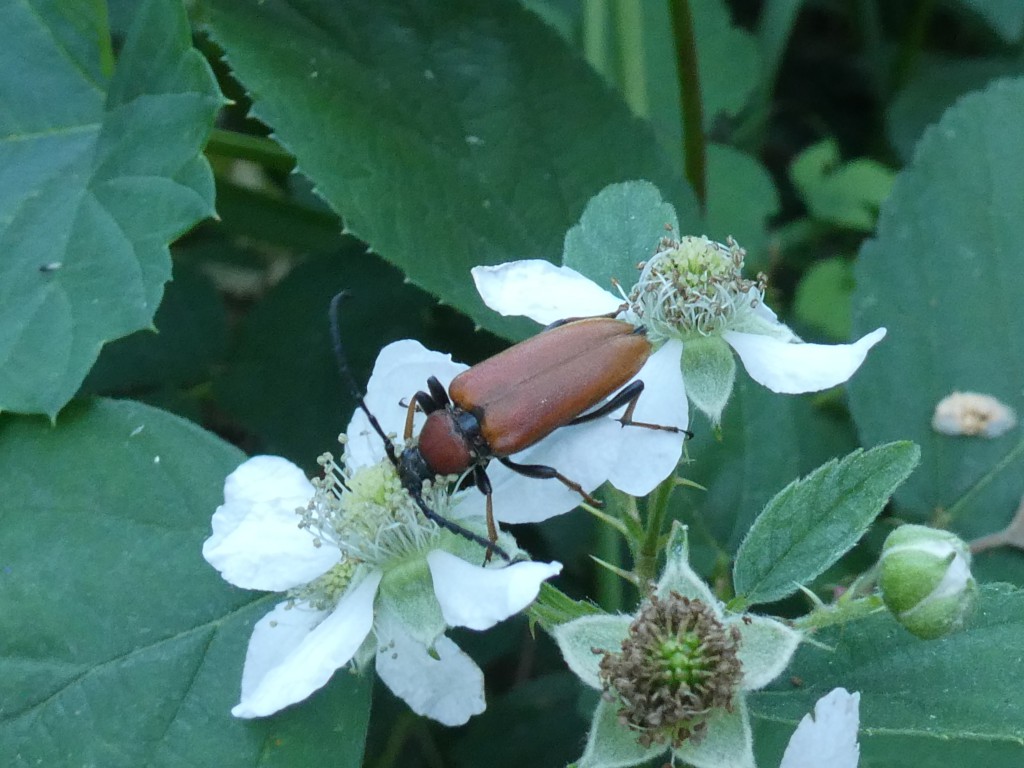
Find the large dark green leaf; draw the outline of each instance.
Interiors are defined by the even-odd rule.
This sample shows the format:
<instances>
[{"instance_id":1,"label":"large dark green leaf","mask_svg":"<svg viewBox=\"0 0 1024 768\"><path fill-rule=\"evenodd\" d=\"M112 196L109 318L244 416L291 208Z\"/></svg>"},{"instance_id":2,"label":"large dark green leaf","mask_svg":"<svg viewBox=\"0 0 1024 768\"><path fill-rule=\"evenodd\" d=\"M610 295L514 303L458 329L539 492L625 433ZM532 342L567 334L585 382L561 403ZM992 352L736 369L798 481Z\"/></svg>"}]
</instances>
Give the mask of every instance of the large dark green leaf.
<instances>
[{"instance_id":1,"label":"large dark green leaf","mask_svg":"<svg viewBox=\"0 0 1024 768\"><path fill-rule=\"evenodd\" d=\"M105 342L150 326L171 271L167 243L213 212L213 177L200 153L221 100L210 69L191 45L187 18L178 1L154 0L139 10L112 78L104 66L109 34L93 6L41 0L14 2L0 2L0 50L4 51L0 80L0 306L0 409L54 415L76 391Z\"/></svg>"},{"instance_id":2,"label":"large dark green leaf","mask_svg":"<svg viewBox=\"0 0 1024 768\"><path fill-rule=\"evenodd\" d=\"M933 431L930 424L936 404L956 389L991 394L1020 412L1024 411L1024 314L1019 310L1024 284L1021 256L1024 222L1024 80L1004 81L961 100L921 140L914 164L901 173L882 210L877 238L864 244L856 270L854 336L884 324L890 331L849 384L852 410L864 441L871 443L908 438L922 446L921 467L895 494L906 518L925 522L937 514L960 532L971 537L998 530L1008 523L1024 491L1024 442L1019 428L995 439L947 436ZM1019 564L1011 571L1000 571L1001 578L1022 574Z\"/></svg>"},{"instance_id":3,"label":"large dark green leaf","mask_svg":"<svg viewBox=\"0 0 1024 768\"><path fill-rule=\"evenodd\" d=\"M762 765L778 765L784 743L801 717L812 709L815 700L836 686L860 692L862 768L893 768L911 765L915 768L938 768L982 764L990 768L1012 768L1024 763L1024 699L1019 682L1024 674L1024 657L1018 651L1024 627L1024 593L1002 586L983 589L979 609L964 631L940 640L921 641L900 627L885 613L814 636L822 645L804 643L794 659L786 677L777 681L770 690L754 694L750 701L752 714L759 725L779 724L772 749L767 743L759 753Z\"/></svg>"},{"instance_id":4,"label":"large dark green leaf","mask_svg":"<svg viewBox=\"0 0 1024 768\"><path fill-rule=\"evenodd\" d=\"M258 594L229 587L200 555L214 508L221 502L224 477L244 458L239 452L187 422L154 409L129 402L96 400L68 408L54 428L41 418L0 418L0 525L0 553L0 764L12 766L103 766L107 768L158 766L248 767L269 759L274 765L359 764L368 711L369 683L346 674L309 703L277 717L247 723L228 714L238 695L242 665L251 625L274 604Z\"/></svg>"},{"instance_id":5,"label":"large dark green leaf","mask_svg":"<svg viewBox=\"0 0 1024 768\"><path fill-rule=\"evenodd\" d=\"M652 180L677 209L687 231L698 227L694 199L655 144L651 133L546 24L511 0L481 4L464 0L446 3L359 0L343 3L303 0L255 4L244 0L210 0L210 30L253 99L253 113L268 124L353 232L407 274L411 281L466 312L484 327L520 330L485 309L471 286L470 267L524 258L558 259L566 230L577 220L587 200L610 182L641 178Z\"/></svg>"}]
</instances>

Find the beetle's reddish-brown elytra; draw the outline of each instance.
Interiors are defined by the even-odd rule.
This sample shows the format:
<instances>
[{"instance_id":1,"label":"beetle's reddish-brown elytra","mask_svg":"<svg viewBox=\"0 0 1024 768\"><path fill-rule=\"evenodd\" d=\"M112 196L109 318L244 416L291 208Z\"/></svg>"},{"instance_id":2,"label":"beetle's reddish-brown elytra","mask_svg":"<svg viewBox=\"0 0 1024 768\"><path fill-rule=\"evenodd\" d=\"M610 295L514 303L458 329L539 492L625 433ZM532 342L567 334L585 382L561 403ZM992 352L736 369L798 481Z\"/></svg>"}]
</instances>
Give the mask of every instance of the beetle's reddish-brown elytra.
<instances>
[{"instance_id":1,"label":"beetle's reddish-brown elytra","mask_svg":"<svg viewBox=\"0 0 1024 768\"><path fill-rule=\"evenodd\" d=\"M418 391L409 402L404 436L408 446L398 455L378 422L366 406L344 360L337 325L338 294L331 302L331 321L339 367L350 384L359 405L382 440L403 485L426 516L442 526L486 547L508 561L509 557L497 544L497 531L493 518L491 483L485 469L492 459L527 477L558 480L591 504L601 506L586 490L551 466L513 463L508 457L533 445L560 428L601 418L626 405L621 424L679 432L679 428L634 422L631 416L644 386L642 380L626 385L641 369L653 350L642 328L607 316L575 319L556 324L457 375L447 390L434 376L427 379L427 391ZM423 483L440 475L458 475L471 472L472 480L486 497L488 535L486 539L435 513L422 499ZM415 410L422 410L428 416L415 444L411 443Z\"/></svg>"}]
</instances>

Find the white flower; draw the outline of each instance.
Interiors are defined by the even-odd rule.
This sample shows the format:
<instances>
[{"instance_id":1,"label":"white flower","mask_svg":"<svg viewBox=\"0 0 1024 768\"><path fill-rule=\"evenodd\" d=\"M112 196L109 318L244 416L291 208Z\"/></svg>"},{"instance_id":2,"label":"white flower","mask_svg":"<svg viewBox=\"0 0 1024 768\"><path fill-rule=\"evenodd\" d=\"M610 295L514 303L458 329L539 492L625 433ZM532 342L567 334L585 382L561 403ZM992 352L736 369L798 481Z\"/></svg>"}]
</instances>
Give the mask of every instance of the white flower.
<instances>
[{"instance_id":1,"label":"white flower","mask_svg":"<svg viewBox=\"0 0 1024 768\"><path fill-rule=\"evenodd\" d=\"M549 465L590 492L611 477L618 488L635 495L644 495L672 471L679 458L682 435L639 429L625 429L609 418L558 429L531 447L510 457L517 463ZM469 367L452 361L450 356L428 350L415 341L403 340L387 346L380 352L367 388L366 403L386 432L402 435L407 411L402 405L417 389L425 389L427 378L434 375L446 389L454 377ZM496 521L507 523L538 522L570 511L580 505L580 496L556 480L528 478L493 460L486 469L493 489L493 505ZM380 441L363 412L357 410L347 430L349 461L361 466L381 460L384 456ZM634 418L643 421L654 412L675 412L682 421L671 423L685 427L685 402L663 402L644 393ZM472 487L461 493L455 513L461 518L482 518L485 513L485 496ZM417 413L414 434L418 434L425 417ZM653 370L659 363L650 360L644 370ZM679 379L678 366L671 366ZM662 374L671 380L671 370ZM667 462L668 470L660 470Z\"/></svg>"},{"instance_id":2,"label":"white flower","mask_svg":"<svg viewBox=\"0 0 1024 768\"><path fill-rule=\"evenodd\" d=\"M483 630L527 607L535 598L542 582L560 572L560 563L515 562L482 567L484 548L426 521L403 488L378 439L366 439L354 418L342 464L322 456L326 477L309 482L300 469L281 457L259 456L246 461L225 481L225 500L212 517L213 534L204 544L203 555L230 583L244 588L284 592L288 596L256 624L245 659L240 702L231 711L238 717L263 717L308 697L344 665L366 663L373 655L379 677L416 712L448 725L460 725L485 708L482 670L443 633L449 626ZM395 394L381 385L402 368L399 358L411 342L399 342L382 353L367 395L388 425L392 411L404 413ZM452 518L460 499L480 495L474 488L450 498L446 488L427 486L423 499L438 513ZM402 381L405 386L417 386L436 370L423 370L424 375ZM503 534L500 544L514 554L514 540ZM479 532L480 520L459 522Z\"/></svg>"},{"instance_id":3,"label":"white flower","mask_svg":"<svg viewBox=\"0 0 1024 768\"><path fill-rule=\"evenodd\" d=\"M653 594L663 602L673 600L697 604L704 615L712 615L731 642L697 633L676 619L670 628L643 627L644 608L635 617L620 615L587 615L556 627L553 633L569 668L594 689L610 689L596 709L580 767L629 766L646 763L671 748L675 760L701 768L754 768L751 732L744 693L766 686L786 668L801 639L800 633L766 616L729 614L688 564L686 529L676 522L670 537L665 568ZM683 704L693 704L697 687L673 690L670 682L667 690L625 701L622 689L632 688L640 677L631 677L628 670L616 669L621 678L609 685L598 650L626 655L625 638L655 638L650 656L657 664L699 668L702 674L723 673L731 694L729 704L715 703L712 709L688 720L673 723L670 713L685 709L671 700L678 693ZM624 710L620 705L638 702L658 706L650 721L660 724L649 733L623 725ZM676 681L676 668L651 677L649 670L641 670L642 679ZM734 650L716 651L714 665L699 656L731 644ZM703 686L713 690L717 681L708 678Z\"/></svg>"},{"instance_id":4,"label":"white flower","mask_svg":"<svg viewBox=\"0 0 1024 768\"><path fill-rule=\"evenodd\" d=\"M735 352L752 378L776 393L794 394L822 390L846 381L862 363L869 349L885 336L883 327L848 345L804 344L763 302L764 281L744 280L740 274L744 252L734 243L723 245L704 238L684 238L680 241L663 240L657 253L644 264L638 283L619 298L568 267L558 267L540 259L472 269L477 289L488 306L504 315L525 315L545 325L562 318L620 312L622 318L645 327L656 350L648 365L669 357L676 363L640 372L647 388L640 400L691 402L717 423L734 384ZM648 421L673 418L656 407Z\"/></svg>"},{"instance_id":5,"label":"white flower","mask_svg":"<svg viewBox=\"0 0 1024 768\"><path fill-rule=\"evenodd\" d=\"M779 768L819 768L824 765L830 768L856 768L859 761L859 747L857 740L859 721L859 693L852 694L841 688L837 688L817 701L813 713L804 716L790 740Z\"/></svg>"}]
</instances>

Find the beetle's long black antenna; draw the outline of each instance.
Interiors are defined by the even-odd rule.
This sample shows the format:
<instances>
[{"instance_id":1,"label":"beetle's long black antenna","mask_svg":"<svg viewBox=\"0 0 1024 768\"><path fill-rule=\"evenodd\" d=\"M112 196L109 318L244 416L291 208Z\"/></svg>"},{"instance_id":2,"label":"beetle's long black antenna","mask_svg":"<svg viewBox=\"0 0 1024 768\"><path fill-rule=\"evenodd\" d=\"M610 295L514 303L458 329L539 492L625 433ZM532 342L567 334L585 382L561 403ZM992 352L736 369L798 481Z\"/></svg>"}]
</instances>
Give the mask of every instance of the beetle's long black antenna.
<instances>
[{"instance_id":1,"label":"beetle's long black antenna","mask_svg":"<svg viewBox=\"0 0 1024 768\"><path fill-rule=\"evenodd\" d=\"M342 378L348 386L352 395L369 420L370 424L383 441L385 451L392 464L398 469L399 463L393 444L375 417L366 405L364 398L348 364L342 344L338 318L338 308L341 300L345 295L345 291L340 291L331 299L329 310L330 329L334 354L339 372Z\"/></svg>"},{"instance_id":2,"label":"beetle's long black antenna","mask_svg":"<svg viewBox=\"0 0 1024 768\"><path fill-rule=\"evenodd\" d=\"M376 418L369 409L348 364L341 341L341 336L338 321L338 308L341 300L346 294L342 290L331 299L329 310L330 329L334 353L339 373L349 388L358 405L366 415L372 427L382 440L387 457L401 477L401 467L393 444ZM512 562L511 558L505 550L488 539L446 518L430 508L418 493L406 488L409 494L425 517L442 527L483 547L489 552L493 552L507 562Z\"/></svg>"}]
</instances>

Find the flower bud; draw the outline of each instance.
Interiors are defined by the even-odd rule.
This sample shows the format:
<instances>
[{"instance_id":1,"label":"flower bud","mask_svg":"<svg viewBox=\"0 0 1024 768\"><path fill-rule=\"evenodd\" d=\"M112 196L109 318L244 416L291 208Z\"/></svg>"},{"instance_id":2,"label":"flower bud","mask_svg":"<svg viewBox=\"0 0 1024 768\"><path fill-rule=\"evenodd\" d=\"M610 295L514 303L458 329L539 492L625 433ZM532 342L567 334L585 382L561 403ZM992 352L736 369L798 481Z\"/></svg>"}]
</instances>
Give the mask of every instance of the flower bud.
<instances>
[{"instance_id":1,"label":"flower bud","mask_svg":"<svg viewBox=\"0 0 1024 768\"><path fill-rule=\"evenodd\" d=\"M959 629L973 605L978 586L970 571L970 553L966 543L951 533L919 525L904 525L889 535L883 547L878 581L884 603L900 624L917 636L926 639L938 638Z\"/></svg>"}]
</instances>

